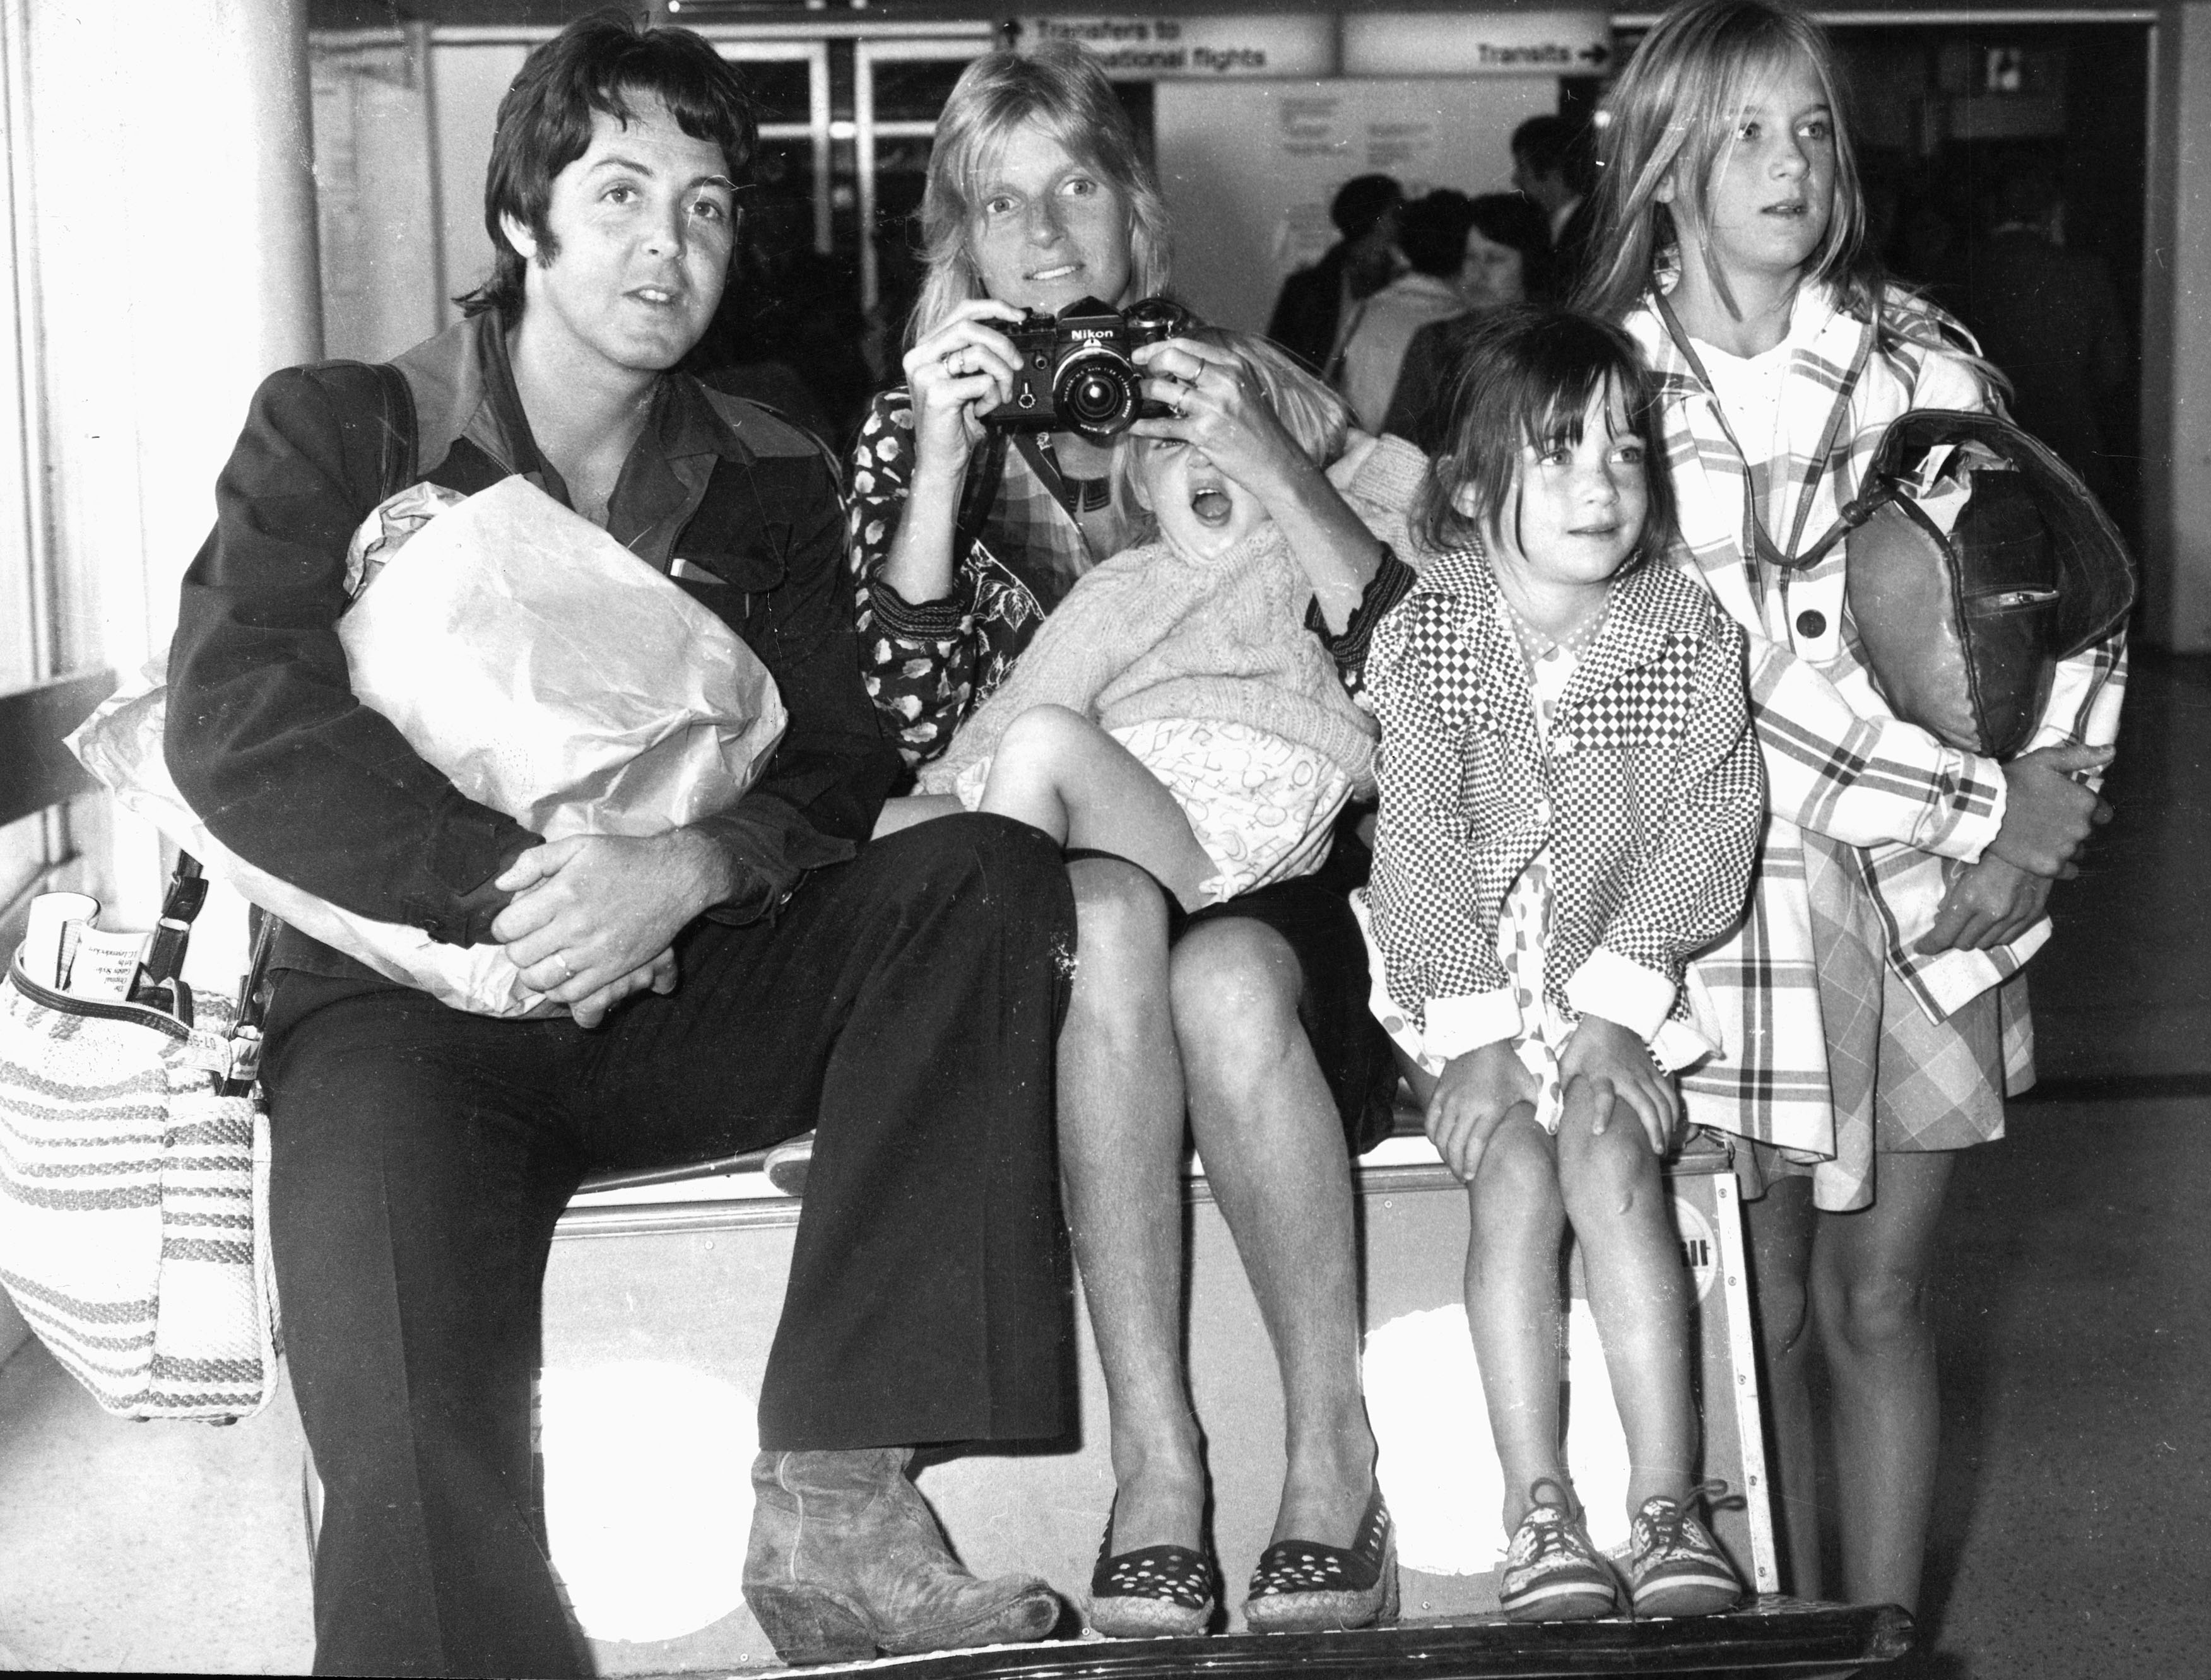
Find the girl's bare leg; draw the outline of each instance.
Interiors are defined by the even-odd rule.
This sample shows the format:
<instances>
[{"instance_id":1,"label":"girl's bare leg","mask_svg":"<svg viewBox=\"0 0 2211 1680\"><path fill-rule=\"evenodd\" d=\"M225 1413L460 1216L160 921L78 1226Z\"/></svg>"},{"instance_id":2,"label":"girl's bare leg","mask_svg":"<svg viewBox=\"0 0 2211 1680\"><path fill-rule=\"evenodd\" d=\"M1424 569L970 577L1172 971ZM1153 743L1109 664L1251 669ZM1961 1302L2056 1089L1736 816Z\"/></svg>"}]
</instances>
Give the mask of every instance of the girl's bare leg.
<instances>
[{"instance_id":1,"label":"girl's bare leg","mask_svg":"<svg viewBox=\"0 0 2211 1680\"><path fill-rule=\"evenodd\" d=\"M1066 1214L1107 1386L1111 1448L1117 1486L1112 1547L1117 1553L1161 1543L1196 1547L1205 1496L1199 1431L1190 1405L1182 1351L1184 1242L1181 1182L1185 1092L1169 1012L1166 906L1156 885L1136 867L1110 860L1079 860L1069 866L1078 927L1077 969L1058 1044L1058 1124Z\"/></svg>"},{"instance_id":2,"label":"girl's bare leg","mask_svg":"<svg viewBox=\"0 0 2211 1680\"><path fill-rule=\"evenodd\" d=\"M1008 726L991 764L979 808L1029 823L1068 846L1111 851L1143 866L1191 909L1204 901L1199 887L1217 872L1169 791L1129 750L1091 721L1063 707L1043 704L1025 711Z\"/></svg>"},{"instance_id":3,"label":"girl's bare leg","mask_svg":"<svg viewBox=\"0 0 2211 1680\"><path fill-rule=\"evenodd\" d=\"M1277 933L1255 922L1225 919L1196 928L1172 954L1172 1005L1198 1151L1252 1285L1275 1351L1285 1394L1287 1472L1272 1538L1349 1545L1372 1489L1376 1449L1360 1388L1358 1278L1348 1153L1334 1100L1297 1014L1302 978L1295 954Z\"/></svg>"},{"instance_id":4,"label":"girl's bare leg","mask_svg":"<svg viewBox=\"0 0 2211 1680\"><path fill-rule=\"evenodd\" d=\"M1557 1145L1559 1181L1569 1221L1581 1246L1589 1296L1630 1454L1627 1511L1631 1516L1654 1495L1681 1502L1693 1480L1699 1442L1688 1339L1689 1294L1665 1184L1647 1134L1625 1103L1615 1104L1608 1130L1595 1133L1599 1099L1587 1082L1578 1080L1567 1087Z\"/></svg>"},{"instance_id":5,"label":"girl's bare leg","mask_svg":"<svg viewBox=\"0 0 2211 1680\"><path fill-rule=\"evenodd\" d=\"M1763 1358L1763 1393L1772 1449L1768 1483L1775 1496L1783 1586L1797 1597L1816 1599L1824 1596L1820 1521L1817 1485L1818 1435L1812 1405L1808 1368L1816 1342L1811 1330L1809 1278L1818 1229L1832 1218L1815 1212L1809 1177L1774 1176L1765 1195L1743 1203L1750 1246L1753 1298Z\"/></svg>"},{"instance_id":6,"label":"girl's bare leg","mask_svg":"<svg viewBox=\"0 0 2211 1680\"><path fill-rule=\"evenodd\" d=\"M882 804L870 837L880 839L909 826L941 816L958 813L962 808L957 797L950 795L916 794L889 797Z\"/></svg>"},{"instance_id":7,"label":"girl's bare leg","mask_svg":"<svg viewBox=\"0 0 2211 1680\"><path fill-rule=\"evenodd\" d=\"M1940 1424L1935 1352L1927 1291L1935 1230L1955 1156L1946 1151L1881 1154L1876 1199L1869 1209L1820 1218L1811 1269L1814 1314L1831 1377L1843 1548L1843 1593L1850 1603L1892 1603L1916 1610L1933 1490Z\"/></svg>"},{"instance_id":8,"label":"girl's bare leg","mask_svg":"<svg viewBox=\"0 0 2211 1680\"><path fill-rule=\"evenodd\" d=\"M1508 1534L1516 1530L1530 1507L1530 1488L1545 1478L1570 1491L1563 1451L1560 1403L1563 1322L1560 1260L1567 1218L1554 1141L1524 1112L1510 1115L1496 1127L1479 1160L1469 1191L1471 1230L1464 1278L1466 1309L1491 1426L1504 1474L1503 1523Z\"/></svg>"}]
</instances>

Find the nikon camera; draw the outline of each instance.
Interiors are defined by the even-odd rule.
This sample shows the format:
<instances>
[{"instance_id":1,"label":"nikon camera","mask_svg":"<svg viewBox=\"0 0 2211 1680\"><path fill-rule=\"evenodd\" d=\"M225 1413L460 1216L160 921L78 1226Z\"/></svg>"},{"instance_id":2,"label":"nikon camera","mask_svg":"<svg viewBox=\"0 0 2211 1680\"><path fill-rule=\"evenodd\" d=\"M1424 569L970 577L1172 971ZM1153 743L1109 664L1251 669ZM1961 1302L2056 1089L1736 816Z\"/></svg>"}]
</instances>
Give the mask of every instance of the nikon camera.
<instances>
[{"instance_id":1,"label":"nikon camera","mask_svg":"<svg viewBox=\"0 0 2211 1680\"><path fill-rule=\"evenodd\" d=\"M1005 330L1022 360L1008 401L985 416L990 423L1021 430L1069 430L1098 444L1110 443L1138 418L1160 418L1172 412L1163 404L1146 400L1140 394L1142 372L1130 360L1129 352L1185 331L1191 317L1182 306L1159 296L1141 299L1124 312L1088 296L1064 307L1057 316L1025 312L1021 321Z\"/></svg>"}]
</instances>

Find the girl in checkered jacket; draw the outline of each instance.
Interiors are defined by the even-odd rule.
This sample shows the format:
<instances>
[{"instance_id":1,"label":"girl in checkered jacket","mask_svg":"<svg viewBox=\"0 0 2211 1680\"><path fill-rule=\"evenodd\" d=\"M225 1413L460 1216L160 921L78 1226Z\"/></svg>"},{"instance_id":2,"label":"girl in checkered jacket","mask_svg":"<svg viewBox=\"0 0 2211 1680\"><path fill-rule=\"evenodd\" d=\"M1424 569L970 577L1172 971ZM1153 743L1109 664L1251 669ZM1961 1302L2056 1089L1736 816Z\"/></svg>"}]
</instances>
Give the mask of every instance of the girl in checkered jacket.
<instances>
[{"instance_id":1,"label":"girl in checkered jacket","mask_svg":"<svg viewBox=\"0 0 2211 1680\"><path fill-rule=\"evenodd\" d=\"M1994 377L1957 323L1885 280L1865 245L1865 212L1829 44L1818 26L1780 0L1691 0L1671 9L1642 43L1608 101L1592 262L1581 303L1637 339L1659 381L1665 458L1681 526L1672 562L1701 583L1747 633L1753 718L1766 763L1770 807L1749 916L1725 943L1698 961L1724 1048L1681 1082L1690 1121L1738 1135L1792 1592L1821 1597L1813 1426L1806 1368L1815 1320L1832 1384L1845 1599L1916 1604L1939 1423L1926 1288L1947 1179L1959 1150L2002 1134L2005 1093L2032 1078L2023 988L2005 983L2049 934L2044 904L2098 815L2097 780L2117 730L2125 660L2118 635L2060 663L2031 750L2006 763L1952 746L1893 713L1864 662L1846 608L1847 543L1800 565L1854 495L1888 426L1909 409L1990 410Z\"/></svg>"},{"instance_id":2,"label":"girl in checkered jacket","mask_svg":"<svg viewBox=\"0 0 2211 1680\"><path fill-rule=\"evenodd\" d=\"M1584 315L1513 307L1480 323L1447 383L1445 447L1432 465L1414 523L1437 556L1375 638L1368 686L1381 725L1379 815L1367 902L1378 1015L1400 1047L1438 1151L1469 1187L1473 1212L1465 1302L1505 1484L1503 1610L1530 1620L1602 1616L1619 1609L1617 1577L1591 1544L1563 1460L1560 1398L1560 1250L1569 1228L1577 1238L1629 1447L1630 1595L1637 1615L1699 1615L1732 1607L1743 1591L1735 1568L1692 1510L1699 1433L1692 1393L1687 1288L1660 1168L1680 1117L1669 1072L1711 1050L1682 988L1685 962L1741 917L1765 800L1742 679L1743 635L1698 584L1663 560L1675 529L1651 386L1626 334Z\"/></svg>"}]
</instances>

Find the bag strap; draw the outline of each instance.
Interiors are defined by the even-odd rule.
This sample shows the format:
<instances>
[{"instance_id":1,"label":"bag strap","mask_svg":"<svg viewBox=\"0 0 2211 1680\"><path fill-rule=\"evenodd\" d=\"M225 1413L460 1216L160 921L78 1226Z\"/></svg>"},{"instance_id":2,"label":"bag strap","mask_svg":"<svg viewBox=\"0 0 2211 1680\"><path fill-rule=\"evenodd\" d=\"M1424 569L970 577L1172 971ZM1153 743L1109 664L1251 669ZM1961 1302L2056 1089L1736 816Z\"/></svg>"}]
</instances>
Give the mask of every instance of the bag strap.
<instances>
[{"instance_id":1,"label":"bag strap","mask_svg":"<svg viewBox=\"0 0 2211 1680\"><path fill-rule=\"evenodd\" d=\"M1876 335L1872 323L1863 323L1852 360L1838 389L1814 457L1813 475L1801 492L1796 519L1785 548L1773 541L1748 487L1748 459L1717 403L1717 390L1664 293L1652 288L1657 311L1675 347L1713 400L1722 431L1746 467L1746 551L1781 571L1799 571L1809 568L1857 524L1863 524L1883 498L1877 498L1858 511L1863 497L1840 511L1842 517L1808 550L1799 549L1820 482L1828 474L1840 429L1846 419L1851 399L1869 359Z\"/></svg>"},{"instance_id":2,"label":"bag strap","mask_svg":"<svg viewBox=\"0 0 2211 1680\"><path fill-rule=\"evenodd\" d=\"M404 374L396 365L387 362L373 365L383 405L383 450L381 461L379 500L403 491L415 474L418 423L413 396Z\"/></svg>"},{"instance_id":3,"label":"bag strap","mask_svg":"<svg viewBox=\"0 0 2211 1680\"><path fill-rule=\"evenodd\" d=\"M269 983L269 970L276 935L283 925L276 916L256 909L254 937L247 971L242 982L231 1036L233 1046L231 1070L218 1089L224 1096L242 1096L250 1092L257 1080L262 1046L263 1028L274 987Z\"/></svg>"}]
</instances>

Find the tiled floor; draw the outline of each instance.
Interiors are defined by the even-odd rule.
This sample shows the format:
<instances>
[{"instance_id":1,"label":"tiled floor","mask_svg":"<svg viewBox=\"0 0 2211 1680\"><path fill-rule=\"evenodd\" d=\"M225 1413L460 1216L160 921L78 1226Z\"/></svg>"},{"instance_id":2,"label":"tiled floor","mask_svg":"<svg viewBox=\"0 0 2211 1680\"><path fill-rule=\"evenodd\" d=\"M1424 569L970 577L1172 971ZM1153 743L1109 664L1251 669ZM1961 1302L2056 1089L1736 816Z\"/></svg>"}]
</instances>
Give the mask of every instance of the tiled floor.
<instances>
[{"instance_id":1,"label":"tiled floor","mask_svg":"<svg viewBox=\"0 0 2211 1680\"><path fill-rule=\"evenodd\" d=\"M2068 1680L2201 1673L2211 1666L2211 884L2203 875L2211 813L2211 662L2160 662L2140 669L2112 795L2121 814L2056 906L2062 932L2033 970L2046 1091L2015 1109L2008 1141L1972 1155L1959 1171L1942 1250L1946 1432L1926 1616L1934 1647L1911 1670L1946 1680ZM106 1420L34 1344L0 1369L0 1666L143 1671L297 1672L311 1653L297 1422L288 1402L232 1430Z\"/></svg>"}]
</instances>

